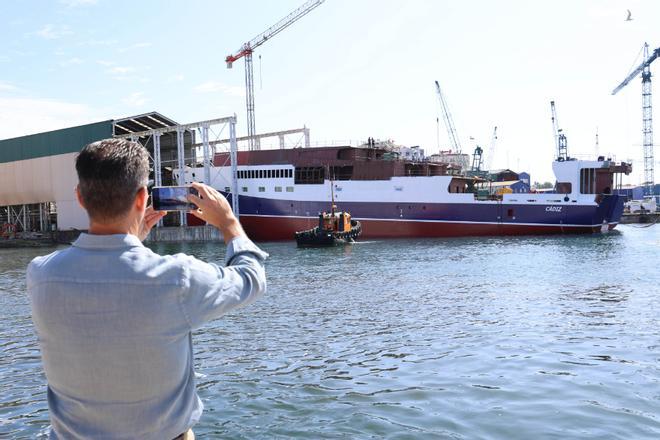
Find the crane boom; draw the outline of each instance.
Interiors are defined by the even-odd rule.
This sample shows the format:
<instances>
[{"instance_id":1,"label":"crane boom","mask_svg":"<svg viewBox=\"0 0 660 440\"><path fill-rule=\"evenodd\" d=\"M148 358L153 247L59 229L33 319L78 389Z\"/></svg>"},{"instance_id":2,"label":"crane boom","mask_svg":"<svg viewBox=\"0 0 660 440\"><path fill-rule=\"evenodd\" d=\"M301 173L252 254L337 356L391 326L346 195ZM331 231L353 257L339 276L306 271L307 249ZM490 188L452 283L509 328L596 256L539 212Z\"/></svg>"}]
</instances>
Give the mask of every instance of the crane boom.
<instances>
[{"instance_id":1,"label":"crane boom","mask_svg":"<svg viewBox=\"0 0 660 440\"><path fill-rule=\"evenodd\" d=\"M323 3L326 0L309 0L301 6L255 37L241 46L241 48L234 53L226 57L227 68L232 68L232 64L239 59L253 52L258 47L285 29Z\"/></svg>"},{"instance_id":2,"label":"crane boom","mask_svg":"<svg viewBox=\"0 0 660 440\"><path fill-rule=\"evenodd\" d=\"M452 149L457 153L461 153L462 149L455 128L452 117L447 104L444 96L439 85L438 81L436 79L435 83L438 96L442 108L443 116L447 130Z\"/></svg>"},{"instance_id":3,"label":"crane boom","mask_svg":"<svg viewBox=\"0 0 660 440\"><path fill-rule=\"evenodd\" d=\"M249 150L260 150L259 140L256 136L253 71L252 55L254 50L323 3L326 0L309 0L301 6L255 37L251 40L243 44L239 50L234 53L227 56L225 60L228 68L232 68L234 62L241 58L245 58L245 69L247 128L248 146Z\"/></svg>"},{"instance_id":4,"label":"crane boom","mask_svg":"<svg viewBox=\"0 0 660 440\"><path fill-rule=\"evenodd\" d=\"M612 92L611 94L614 95L617 93L638 75L644 71L656 58L660 57L660 48L656 48L650 56L629 74ZM645 45L648 46L648 44Z\"/></svg>"}]
</instances>

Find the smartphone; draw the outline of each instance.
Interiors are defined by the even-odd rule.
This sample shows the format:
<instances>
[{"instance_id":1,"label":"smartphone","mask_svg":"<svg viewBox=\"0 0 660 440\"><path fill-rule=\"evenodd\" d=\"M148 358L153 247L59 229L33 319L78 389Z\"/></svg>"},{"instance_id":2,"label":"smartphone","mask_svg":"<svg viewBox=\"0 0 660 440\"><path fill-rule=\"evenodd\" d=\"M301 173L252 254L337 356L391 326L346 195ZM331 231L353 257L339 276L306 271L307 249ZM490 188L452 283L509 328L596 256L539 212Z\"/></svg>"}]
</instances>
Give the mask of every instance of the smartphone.
<instances>
[{"instance_id":1,"label":"smartphone","mask_svg":"<svg viewBox=\"0 0 660 440\"><path fill-rule=\"evenodd\" d=\"M167 187L156 187L152 188L152 202L154 210L161 211L188 211L198 208L187 200L187 195L190 194L199 195L195 188L188 186L169 186Z\"/></svg>"}]
</instances>

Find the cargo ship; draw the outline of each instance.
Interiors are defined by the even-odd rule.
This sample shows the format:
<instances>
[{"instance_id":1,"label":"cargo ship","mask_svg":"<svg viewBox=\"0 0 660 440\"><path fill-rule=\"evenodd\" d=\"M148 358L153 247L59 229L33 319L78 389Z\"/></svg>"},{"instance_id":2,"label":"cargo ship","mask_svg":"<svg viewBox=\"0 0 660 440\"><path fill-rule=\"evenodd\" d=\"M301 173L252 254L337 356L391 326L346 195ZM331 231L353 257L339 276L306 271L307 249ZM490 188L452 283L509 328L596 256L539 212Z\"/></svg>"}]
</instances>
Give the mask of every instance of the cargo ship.
<instances>
[{"instance_id":1,"label":"cargo ship","mask_svg":"<svg viewBox=\"0 0 660 440\"><path fill-rule=\"evenodd\" d=\"M548 193L515 193L493 194L485 190L492 184L481 177L468 175L453 164L406 160L388 149L370 146L332 146L324 147L244 151L237 152L237 179L240 219L247 233L257 241L291 240L296 232L316 225L319 213L327 209L333 195L340 210L350 211L354 219L361 222L363 238L402 237L440 237L591 233L605 232L616 227L622 215L625 197L615 194L615 185L621 181L620 176L631 172L631 164L602 159L592 161L557 159L551 164L557 181L554 190ZM232 175L229 153L217 153L213 160L209 184L229 197L232 186ZM186 168L185 183L199 179L204 173L194 168Z\"/></svg>"}]
</instances>

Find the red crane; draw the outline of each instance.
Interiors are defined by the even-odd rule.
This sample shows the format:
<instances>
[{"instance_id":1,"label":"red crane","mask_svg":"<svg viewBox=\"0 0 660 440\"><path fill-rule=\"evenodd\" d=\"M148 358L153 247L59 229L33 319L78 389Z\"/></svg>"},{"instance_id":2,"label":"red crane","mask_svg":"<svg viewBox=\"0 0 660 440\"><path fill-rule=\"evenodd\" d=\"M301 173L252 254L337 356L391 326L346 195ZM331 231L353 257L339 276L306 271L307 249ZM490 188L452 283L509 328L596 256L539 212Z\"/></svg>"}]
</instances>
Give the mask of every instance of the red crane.
<instances>
[{"instance_id":1,"label":"red crane","mask_svg":"<svg viewBox=\"0 0 660 440\"><path fill-rule=\"evenodd\" d=\"M256 138L254 92L252 55L254 50L323 3L326 0L310 0L305 3L272 26L249 41L243 44L239 50L232 54L226 57L227 68L232 68L233 63L241 58L245 58L246 107L247 109L247 125L248 145L250 150L256 150L260 149L258 138Z\"/></svg>"}]
</instances>

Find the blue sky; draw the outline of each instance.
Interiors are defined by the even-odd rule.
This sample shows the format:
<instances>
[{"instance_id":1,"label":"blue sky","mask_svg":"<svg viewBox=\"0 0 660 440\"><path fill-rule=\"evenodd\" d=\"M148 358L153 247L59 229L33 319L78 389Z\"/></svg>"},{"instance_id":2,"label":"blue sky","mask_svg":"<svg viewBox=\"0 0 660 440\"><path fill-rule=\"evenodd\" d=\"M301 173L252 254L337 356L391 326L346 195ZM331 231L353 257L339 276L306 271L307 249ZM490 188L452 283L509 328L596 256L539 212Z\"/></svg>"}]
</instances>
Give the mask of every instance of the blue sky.
<instances>
[{"instance_id":1,"label":"blue sky","mask_svg":"<svg viewBox=\"0 0 660 440\"><path fill-rule=\"evenodd\" d=\"M470 136L486 147L495 124L500 132L492 165L530 171L534 180L550 180L554 152L549 105L550 99L556 100L559 120L569 139L569 154L593 156L596 127L600 134L600 152L620 159L633 159L636 171L630 182L641 180L641 86L639 78L613 98L609 92L628 74L645 40L654 48L660 46L660 1L421 1L329 0L255 52L257 132L310 127L312 143L367 138L393 139L403 145L421 145L429 153L437 151L436 130L437 100L433 83L437 78L444 90L465 152L475 148ZM239 134L245 134L243 61L226 70L224 57L300 5L303 0L257 1L156 1L65 0L0 2L0 138L4 138L156 110L182 123L237 113ZM439 135L443 150L449 142L443 125ZM659 90L656 84L656 115L660 110ZM626 9L632 10L633 21L625 23ZM660 73L660 60L651 70ZM656 145L660 136L660 127L657 123Z\"/></svg>"}]
</instances>

